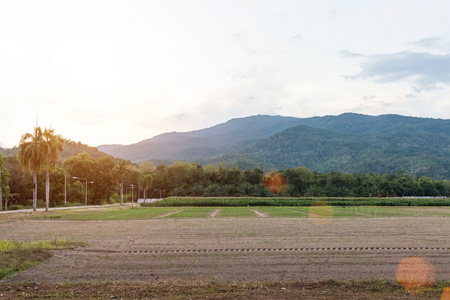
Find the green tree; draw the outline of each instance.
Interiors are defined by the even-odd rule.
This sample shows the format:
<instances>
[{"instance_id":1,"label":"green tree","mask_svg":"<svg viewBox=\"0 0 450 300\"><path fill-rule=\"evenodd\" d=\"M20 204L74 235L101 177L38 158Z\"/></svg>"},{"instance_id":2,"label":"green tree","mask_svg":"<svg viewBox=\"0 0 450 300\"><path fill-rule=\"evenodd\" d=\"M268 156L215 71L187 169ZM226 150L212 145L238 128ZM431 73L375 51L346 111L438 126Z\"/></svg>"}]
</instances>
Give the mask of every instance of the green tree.
<instances>
[{"instance_id":1,"label":"green tree","mask_svg":"<svg viewBox=\"0 0 450 300\"><path fill-rule=\"evenodd\" d=\"M147 174L148 173L154 172L156 169L156 167L154 163L150 161L143 161L145 162L141 162L138 167L142 172Z\"/></svg>"},{"instance_id":2,"label":"green tree","mask_svg":"<svg viewBox=\"0 0 450 300\"><path fill-rule=\"evenodd\" d=\"M86 152L84 152L77 155L78 156L73 156L67 159L63 163L64 167L71 176L87 179L88 182L92 181L98 185L98 181L95 175L96 175L98 168L98 162ZM89 189L88 196L87 195L88 199L92 199L89 195L92 195L94 189ZM94 202L94 200L90 200L89 202Z\"/></svg>"},{"instance_id":3,"label":"green tree","mask_svg":"<svg viewBox=\"0 0 450 300\"><path fill-rule=\"evenodd\" d=\"M264 173L261 169L257 168L253 168L255 169L252 171L248 169L244 172L244 177L245 181L251 184L251 185L255 185L260 184Z\"/></svg>"},{"instance_id":4,"label":"green tree","mask_svg":"<svg viewBox=\"0 0 450 300\"><path fill-rule=\"evenodd\" d=\"M17 199L19 204L24 205L32 205L29 203L29 199L32 199L33 195L33 186L32 177L28 171L24 171L18 160L18 156L5 156L4 159L4 167L8 170L10 179L9 183L9 187L11 191L20 194Z\"/></svg>"},{"instance_id":5,"label":"green tree","mask_svg":"<svg viewBox=\"0 0 450 300\"><path fill-rule=\"evenodd\" d=\"M61 136L54 133L54 129L48 129L46 128L43 133L43 138L45 146L45 155L44 166L46 173L46 205L45 210L48 211L50 199L50 180L49 175L50 171L55 171L58 161L59 154L63 149L63 144L64 140Z\"/></svg>"},{"instance_id":6,"label":"green tree","mask_svg":"<svg viewBox=\"0 0 450 300\"><path fill-rule=\"evenodd\" d=\"M154 180L153 184L155 191L158 190L162 191L164 190L168 193L170 193L169 184L168 186L169 178L169 168L166 164L162 164L158 166L157 167L154 173ZM159 192L158 195L159 197Z\"/></svg>"},{"instance_id":7,"label":"green tree","mask_svg":"<svg viewBox=\"0 0 450 300\"><path fill-rule=\"evenodd\" d=\"M201 165L193 163L193 164L190 165L190 168L188 178L188 183L190 186L201 185L205 184L206 180L205 172L202 167Z\"/></svg>"},{"instance_id":8,"label":"green tree","mask_svg":"<svg viewBox=\"0 0 450 300\"><path fill-rule=\"evenodd\" d=\"M2 211L3 207L2 209L3 197L7 199L9 195L9 186L7 185L10 179L9 178L9 174L8 170L4 167L4 162L2 154L0 154L0 211ZM5 204L5 209L7 209L6 205L6 201Z\"/></svg>"},{"instance_id":9,"label":"green tree","mask_svg":"<svg viewBox=\"0 0 450 300\"><path fill-rule=\"evenodd\" d=\"M28 170L33 177L33 182L34 186L33 191L33 211L36 211L37 201L37 175L41 170L45 162L46 146L43 137L43 133L41 127L36 125L34 129L33 133L27 133L22 136L19 145L19 159L20 163L24 169Z\"/></svg>"},{"instance_id":10,"label":"green tree","mask_svg":"<svg viewBox=\"0 0 450 300\"><path fill-rule=\"evenodd\" d=\"M228 170L227 170L226 174L224 178L224 183L226 184L239 185L242 179L242 173L240 169L236 167L234 167Z\"/></svg>"},{"instance_id":11,"label":"green tree","mask_svg":"<svg viewBox=\"0 0 450 300\"><path fill-rule=\"evenodd\" d=\"M439 193L436 187L435 183L433 179L427 176L421 176L418 180L418 182L423 192L423 195L426 196L439 196Z\"/></svg>"},{"instance_id":12,"label":"green tree","mask_svg":"<svg viewBox=\"0 0 450 300\"><path fill-rule=\"evenodd\" d=\"M123 205L123 194L124 180L126 180L129 176L129 171L126 165L126 161L121 161L114 167L113 171L113 175L116 181L117 184L117 181L119 185L120 199L120 205Z\"/></svg>"},{"instance_id":13,"label":"green tree","mask_svg":"<svg viewBox=\"0 0 450 300\"><path fill-rule=\"evenodd\" d=\"M144 193L144 199L146 199L147 191L147 190L151 188L153 184L153 176L150 174L144 174L146 175L142 175L139 179L138 184L141 189L143 189Z\"/></svg>"}]
</instances>

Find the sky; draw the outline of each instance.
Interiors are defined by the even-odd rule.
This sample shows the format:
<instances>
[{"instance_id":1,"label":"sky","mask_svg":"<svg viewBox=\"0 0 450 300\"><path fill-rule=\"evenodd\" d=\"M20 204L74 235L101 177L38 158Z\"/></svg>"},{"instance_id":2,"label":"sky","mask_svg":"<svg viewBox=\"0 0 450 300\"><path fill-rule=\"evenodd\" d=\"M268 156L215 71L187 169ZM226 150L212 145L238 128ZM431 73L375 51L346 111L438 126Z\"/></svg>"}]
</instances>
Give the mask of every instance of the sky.
<instances>
[{"instance_id":1,"label":"sky","mask_svg":"<svg viewBox=\"0 0 450 300\"><path fill-rule=\"evenodd\" d=\"M23 133L31 132L36 124L44 128L52 128L65 138L93 146L104 144L131 144L165 132L184 132L210 127L231 119L260 114L302 117L333 115L350 112L372 115L391 114L450 119L450 0L253 0L72 0L1 0L0 5L0 147L17 146Z\"/></svg>"}]
</instances>

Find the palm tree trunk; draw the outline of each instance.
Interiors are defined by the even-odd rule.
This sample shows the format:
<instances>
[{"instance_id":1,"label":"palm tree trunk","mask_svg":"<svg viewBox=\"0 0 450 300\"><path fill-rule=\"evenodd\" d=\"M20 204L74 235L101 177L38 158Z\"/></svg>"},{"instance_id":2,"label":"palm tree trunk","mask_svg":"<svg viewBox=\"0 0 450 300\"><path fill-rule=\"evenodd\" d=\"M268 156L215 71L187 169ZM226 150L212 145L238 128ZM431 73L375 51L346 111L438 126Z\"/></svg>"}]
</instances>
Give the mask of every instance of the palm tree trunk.
<instances>
[{"instance_id":1,"label":"palm tree trunk","mask_svg":"<svg viewBox=\"0 0 450 300\"><path fill-rule=\"evenodd\" d=\"M33 211L36 211L37 205L37 172L36 169L33 173L33 180L34 184L33 195Z\"/></svg>"},{"instance_id":2,"label":"palm tree trunk","mask_svg":"<svg viewBox=\"0 0 450 300\"><path fill-rule=\"evenodd\" d=\"M49 172L48 168L46 171L46 207L45 211L48 211L49 207L50 191L49 173Z\"/></svg>"}]
</instances>

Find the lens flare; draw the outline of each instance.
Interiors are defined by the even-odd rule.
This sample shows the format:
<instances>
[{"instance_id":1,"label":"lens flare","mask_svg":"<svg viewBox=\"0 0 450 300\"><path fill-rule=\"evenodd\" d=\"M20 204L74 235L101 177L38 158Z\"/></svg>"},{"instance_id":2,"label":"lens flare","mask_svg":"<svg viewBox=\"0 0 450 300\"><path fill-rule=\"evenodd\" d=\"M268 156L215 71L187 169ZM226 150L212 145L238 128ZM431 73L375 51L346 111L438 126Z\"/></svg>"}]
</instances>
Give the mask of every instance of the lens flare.
<instances>
[{"instance_id":1,"label":"lens flare","mask_svg":"<svg viewBox=\"0 0 450 300\"><path fill-rule=\"evenodd\" d=\"M399 263L396 274L396 279L403 287L405 289L409 291L421 291L428 288L433 284L435 276L435 270L434 266L429 263L426 259L418 256L411 257L402 259Z\"/></svg>"},{"instance_id":2,"label":"lens flare","mask_svg":"<svg viewBox=\"0 0 450 300\"><path fill-rule=\"evenodd\" d=\"M275 171L268 175L263 176L262 181L262 183L267 190L275 194L280 195L284 193L286 191L287 187L287 182L285 178L282 175Z\"/></svg>"},{"instance_id":3,"label":"lens flare","mask_svg":"<svg viewBox=\"0 0 450 300\"><path fill-rule=\"evenodd\" d=\"M442 300L450 300L450 287L448 287L444 289L443 292L441 299Z\"/></svg>"},{"instance_id":4,"label":"lens flare","mask_svg":"<svg viewBox=\"0 0 450 300\"><path fill-rule=\"evenodd\" d=\"M326 201L318 201L312 203L309 209L308 217L313 223L319 226L324 225L330 223L333 217L334 211L333 207L329 205Z\"/></svg>"}]
</instances>

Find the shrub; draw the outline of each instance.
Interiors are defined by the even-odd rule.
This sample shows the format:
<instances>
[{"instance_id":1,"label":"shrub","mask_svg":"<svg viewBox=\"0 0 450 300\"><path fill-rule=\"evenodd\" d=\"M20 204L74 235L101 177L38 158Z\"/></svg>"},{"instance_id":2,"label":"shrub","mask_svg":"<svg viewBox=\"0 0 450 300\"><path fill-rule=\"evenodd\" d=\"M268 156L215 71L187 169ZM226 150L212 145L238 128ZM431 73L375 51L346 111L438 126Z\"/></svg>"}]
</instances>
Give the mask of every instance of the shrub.
<instances>
[{"instance_id":1,"label":"shrub","mask_svg":"<svg viewBox=\"0 0 450 300\"><path fill-rule=\"evenodd\" d=\"M9 205L8 210L16 210L28 208L22 205L15 204L10 206Z\"/></svg>"},{"instance_id":2,"label":"shrub","mask_svg":"<svg viewBox=\"0 0 450 300\"><path fill-rule=\"evenodd\" d=\"M118 193L116 192L110 197L109 202L111 204L115 204L120 202L120 197Z\"/></svg>"},{"instance_id":3,"label":"shrub","mask_svg":"<svg viewBox=\"0 0 450 300\"><path fill-rule=\"evenodd\" d=\"M65 205L69 207L76 206L80 206L85 205L79 202L67 202L67 205Z\"/></svg>"},{"instance_id":4,"label":"shrub","mask_svg":"<svg viewBox=\"0 0 450 300\"><path fill-rule=\"evenodd\" d=\"M37 208L45 208L46 202L45 204L45 200L39 199L37 201Z\"/></svg>"}]
</instances>

